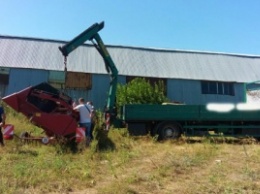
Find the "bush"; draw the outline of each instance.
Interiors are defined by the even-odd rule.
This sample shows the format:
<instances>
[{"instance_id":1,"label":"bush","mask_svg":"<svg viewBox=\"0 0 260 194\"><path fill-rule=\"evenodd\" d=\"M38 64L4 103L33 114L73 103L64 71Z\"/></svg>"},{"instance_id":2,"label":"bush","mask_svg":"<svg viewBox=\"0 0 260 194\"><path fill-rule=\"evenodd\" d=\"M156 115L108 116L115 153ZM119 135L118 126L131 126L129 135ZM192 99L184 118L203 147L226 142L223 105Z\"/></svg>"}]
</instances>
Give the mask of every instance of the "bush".
<instances>
[{"instance_id":1,"label":"bush","mask_svg":"<svg viewBox=\"0 0 260 194\"><path fill-rule=\"evenodd\" d=\"M117 90L117 97L116 106L118 107L122 106L126 104L161 104L161 103L169 101L165 95L165 87L162 81L158 81L160 82L154 84L154 86L149 83L149 81L148 81L143 78L136 78L132 80L132 81L125 85L119 84Z\"/></svg>"}]
</instances>

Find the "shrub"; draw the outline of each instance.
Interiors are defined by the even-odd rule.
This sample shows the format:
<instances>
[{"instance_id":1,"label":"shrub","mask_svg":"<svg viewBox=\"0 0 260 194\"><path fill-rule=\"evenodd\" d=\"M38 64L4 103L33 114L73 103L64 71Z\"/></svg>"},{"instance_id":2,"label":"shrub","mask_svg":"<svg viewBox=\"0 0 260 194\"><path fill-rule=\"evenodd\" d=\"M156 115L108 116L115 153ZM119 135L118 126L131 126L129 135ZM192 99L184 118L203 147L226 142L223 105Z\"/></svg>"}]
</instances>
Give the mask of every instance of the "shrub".
<instances>
[{"instance_id":1,"label":"shrub","mask_svg":"<svg viewBox=\"0 0 260 194\"><path fill-rule=\"evenodd\" d=\"M169 101L165 95L165 87L162 81L159 81L159 82L152 85L148 81L143 78L136 78L132 80L132 81L125 85L119 84L117 90L117 97L116 106L118 107L122 106L126 104L160 104L164 102Z\"/></svg>"}]
</instances>

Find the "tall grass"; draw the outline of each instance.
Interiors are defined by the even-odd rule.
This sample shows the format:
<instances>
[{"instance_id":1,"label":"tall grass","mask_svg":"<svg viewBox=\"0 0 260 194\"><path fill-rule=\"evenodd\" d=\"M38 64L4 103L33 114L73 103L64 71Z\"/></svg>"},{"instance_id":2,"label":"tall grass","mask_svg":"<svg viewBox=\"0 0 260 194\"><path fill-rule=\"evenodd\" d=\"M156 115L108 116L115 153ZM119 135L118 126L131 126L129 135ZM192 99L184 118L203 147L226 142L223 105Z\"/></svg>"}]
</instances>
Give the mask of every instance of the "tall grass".
<instances>
[{"instance_id":1,"label":"tall grass","mask_svg":"<svg viewBox=\"0 0 260 194\"><path fill-rule=\"evenodd\" d=\"M6 146L0 149L0 193L12 194L21 193L78 193L103 193L107 194L138 193L160 193L164 194L179 193L191 194L196 193L258 193L260 189L260 148L257 142L243 142L240 144L228 141L217 142L203 137L200 141L182 138L177 141L170 141L160 142L154 141L152 137L148 136L138 137L129 136L127 129L119 129L113 128L108 132L104 131L100 129L96 129L94 134L95 138L89 147L84 146L84 144L78 145L81 148L76 152L66 151L57 144L52 144L46 145L35 143L26 144L22 142L17 138L6 142ZM22 116L7 109L8 113L8 117L7 121L15 125L15 134L24 130L31 130L37 133L42 130L32 125Z\"/></svg>"}]
</instances>

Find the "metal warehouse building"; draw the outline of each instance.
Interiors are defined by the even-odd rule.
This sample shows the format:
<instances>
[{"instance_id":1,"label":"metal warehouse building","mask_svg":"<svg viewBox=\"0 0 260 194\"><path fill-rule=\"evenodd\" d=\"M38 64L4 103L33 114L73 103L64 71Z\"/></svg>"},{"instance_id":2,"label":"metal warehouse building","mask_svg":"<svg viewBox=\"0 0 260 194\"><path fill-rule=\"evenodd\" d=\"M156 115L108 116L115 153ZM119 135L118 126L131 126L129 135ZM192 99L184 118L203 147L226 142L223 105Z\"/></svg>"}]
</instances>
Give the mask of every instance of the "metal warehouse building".
<instances>
[{"instance_id":1,"label":"metal warehouse building","mask_svg":"<svg viewBox=\"0 0 260 194\"><path fill-rule=\"evenodd\" d=\"M168 98L173 101L177 101L189 104L204 104L210 102L241 102L245 101L245 83L248 83L260 80L260 56L241 55L235 54L205 52L161 49L129 47L124 46L106 46L119 72L119 82L125 84L129 80L135 77L145 77L152 80L163 80L166 86ZM94 46L86 44L81 46L71 53L68 57L67 72L68 70L67 78L65 81L64 64L64 59L58 47L63 45L67 42L40 39L5 36L0 36L0 88L1 96L5 96L41 82L48 82L60 89L66 89L65 92L74 98L83 97L94 102L96 108L103 108L106 103L107 94L109 86L110 78L106 71L103 60Z\"/></svg>"}]
</instances>

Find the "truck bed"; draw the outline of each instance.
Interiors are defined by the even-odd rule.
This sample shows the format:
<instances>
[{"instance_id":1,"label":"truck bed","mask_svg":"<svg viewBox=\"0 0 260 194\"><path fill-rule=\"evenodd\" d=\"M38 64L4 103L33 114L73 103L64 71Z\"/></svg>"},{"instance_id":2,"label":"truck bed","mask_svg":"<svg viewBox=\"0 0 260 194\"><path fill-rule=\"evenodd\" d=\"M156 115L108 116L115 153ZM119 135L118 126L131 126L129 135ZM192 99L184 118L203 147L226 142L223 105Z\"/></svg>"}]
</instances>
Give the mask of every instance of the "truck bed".
<instances>
[{"instance_id":1,"label":"truck bed","mask_svg":"<svg viewBox=\"0 0 260 194\"><path fill-rule=\"evenodd\" d=\"M132 105L125 105L123 108L122 119L128 122L131 121L144 121L149 120L160 121L164 120L185 121L260 121L260 110L239 110L235 108L228 112L220 112L208 110L206 105L160 105L140 104Z\"/></svg>"}]
</instances>

